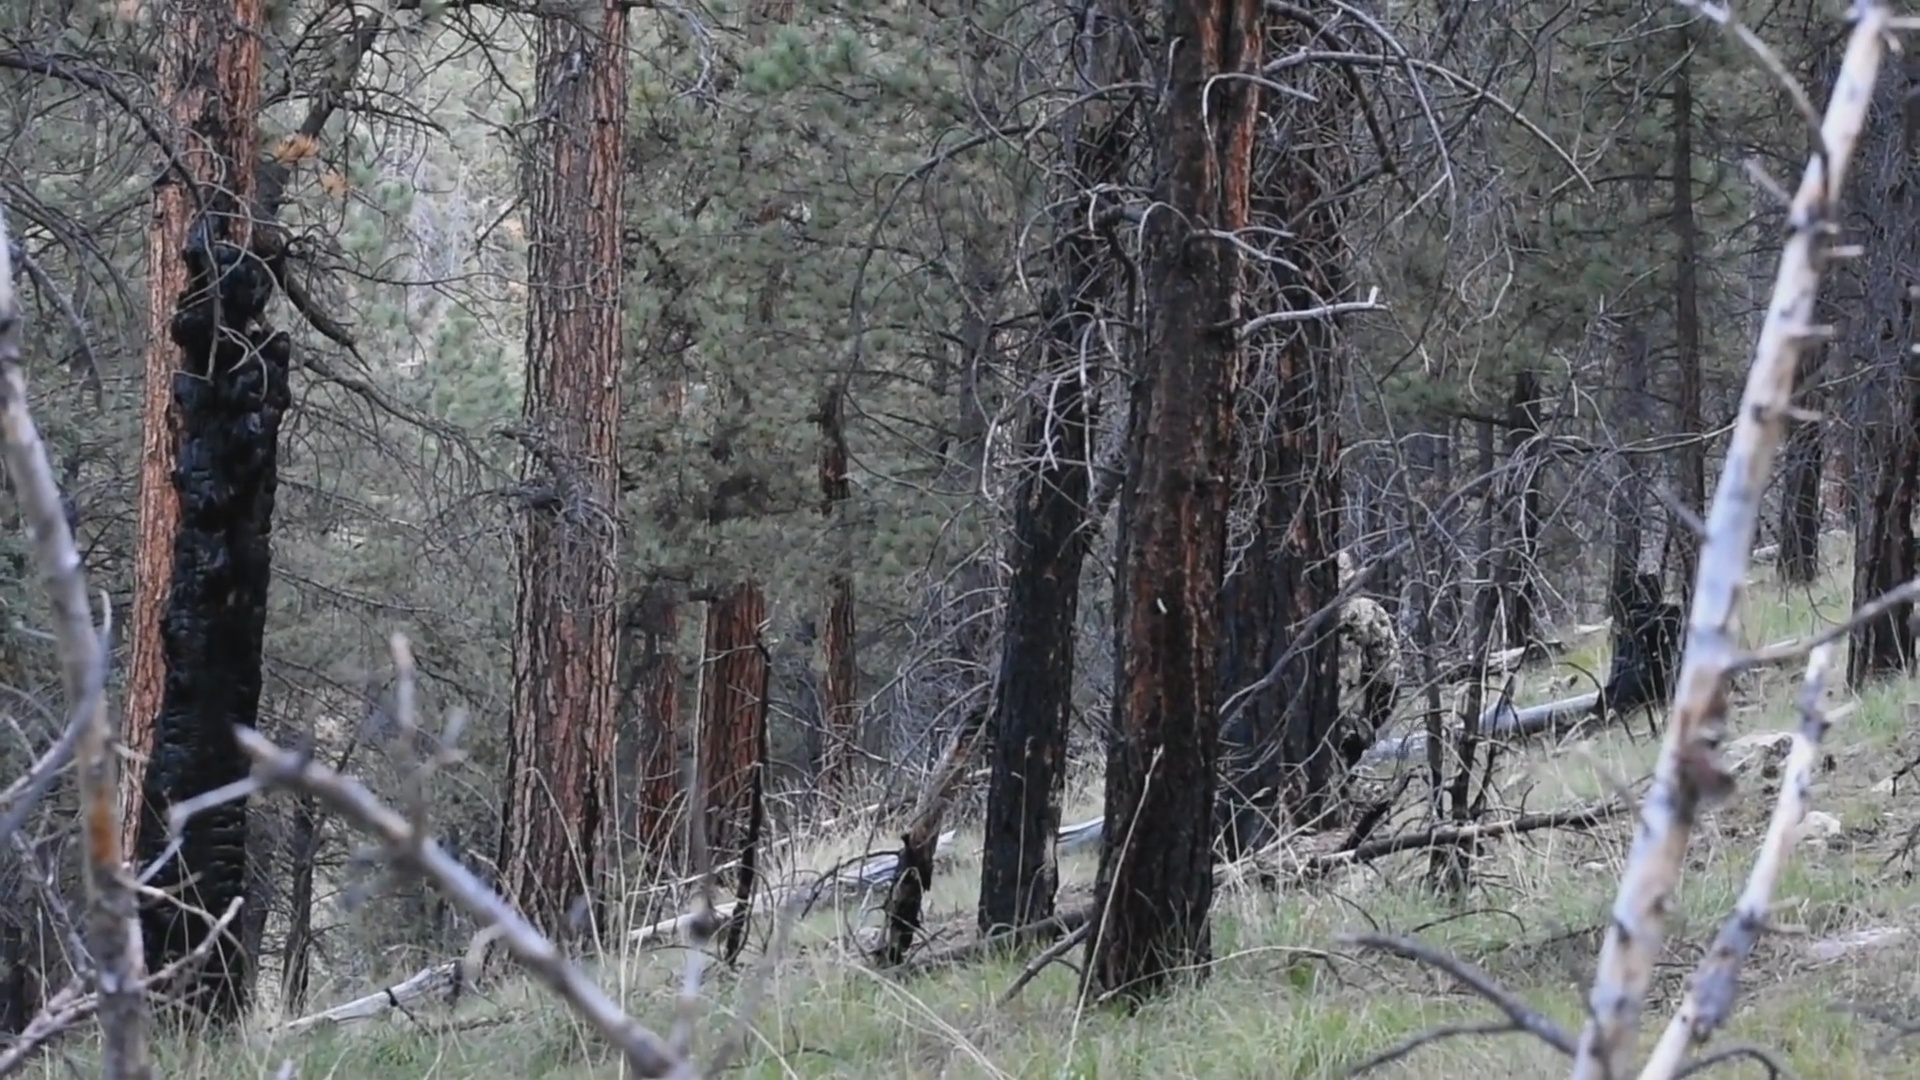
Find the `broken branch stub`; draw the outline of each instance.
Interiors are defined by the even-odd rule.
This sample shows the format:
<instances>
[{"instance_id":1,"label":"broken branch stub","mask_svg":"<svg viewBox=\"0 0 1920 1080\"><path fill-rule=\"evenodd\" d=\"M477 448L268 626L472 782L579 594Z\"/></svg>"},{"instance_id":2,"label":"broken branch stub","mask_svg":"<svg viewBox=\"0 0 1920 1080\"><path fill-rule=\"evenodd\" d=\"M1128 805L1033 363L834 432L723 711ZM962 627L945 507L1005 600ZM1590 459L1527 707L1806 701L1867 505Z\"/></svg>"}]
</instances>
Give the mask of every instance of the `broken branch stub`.
<instances>
[{"instance_id":1,"label":"broken branch stub","mask_svg":"<svg viewBox=\"0 0 1920 1080\"><path fill-rule=\"evenodd\" d=\"M1815 302L1846 166L1863 129L1891 24L1890 9L1880 0L1859 0L1850 15L1853 26L1820 131L1821 149L1811 155L1787 216L1793 231L1783 250L1772 298L1759 338L1721 475L1707 517L1685 647L1669 725L1604 939L1575 1060L1574 1080L1629 1076L1646 992L1664 939L1666 915L1679 878L1694 824L1701 811L1729 795L1734 784L1716 750L1725 725L1728 678L1738 664L1737 621L1761 499L1785 431L1799 356L1814 330Z\"/></svg>"}]
</instances>

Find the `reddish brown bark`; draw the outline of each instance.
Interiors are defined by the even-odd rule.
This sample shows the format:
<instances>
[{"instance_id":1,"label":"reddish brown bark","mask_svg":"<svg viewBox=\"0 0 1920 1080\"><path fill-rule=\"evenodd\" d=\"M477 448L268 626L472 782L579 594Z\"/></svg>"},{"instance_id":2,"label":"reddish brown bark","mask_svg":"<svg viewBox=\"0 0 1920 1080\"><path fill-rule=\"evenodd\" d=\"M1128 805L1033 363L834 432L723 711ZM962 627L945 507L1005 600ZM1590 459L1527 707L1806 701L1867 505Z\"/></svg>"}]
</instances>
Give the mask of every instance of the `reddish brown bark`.
<instances>
[{"instance_id":1,"label":"reddish brown bark","mask_svg":"<svg viewBox=\"0 0 1920 1080\"><path fill-rule=\"evenodd\" d=\"M766 599L759 585L749 582L735 585L710 603L705 638L705 670L701 682L699 758L705 794L709 845L716 865L744 856L765 744L766 692L771 671L760 638L766 619Z\"/></svg>"},{"instance_id":2,"label":"reddish brown bark","mask_svg":"<svg viewBox=\"0 0 1920 1080\"><path fill-rule=\"evenodd\" d=\"M1147 328L1128 419L1129 478L1121 509L1120 569L1116 591L1119 661L1106 778L1106 821L1095 894L1100 910L1084 976L1091 989L1138 1001L1183 972L1202 979L1211 955L1212 817L1217 751L1217 663L1228 502L1233 468L1233 404L1245 266L1238 247L1213 233L1243 229L1248 222L1251 151L1259 100L1256 82L1219 75L1259 71L1264 7L1256 0L1168 0L1161 34L1168 66L1160 103L1152 115L1159 199L1168 210L1148 217Z\"/></svg>"},{"instance_id":3,"label":"reddish brown bark","mask_svg":"<svg viewBox=\"0 0 1920 1080\"><path fill-rule=\"evenodd\" d=\"M1339 821L1336 795L1356 738L1381 718L1342 715L1340 695L1336 621L1323 615L1337 595L1341 491L1338 415L1342 383L1341 363L1333 348L1336 318L1322 316L1273 325L1251 341L1244 371L1252 384L1238 395L1239 436L1251 474L1242 494L1257 495L1256 533L1238 571L1223 588L1222 700L1223 777L1223 840L1230 856L1266 841L1289 814L1301 825L1323 829ZM1345 81L1331 75L1308 85L1314 105L1272 96L1265 103L1273 130L1285 136L1257 153L1251 212L1259 227L1287 236L1281 260L1261 265L1254 279L1259 312L1310 312L1346 295L1340 191L1352 173L1350 158L1337 134L1349 120L1354 101ZM1277 53L1310 47L1319 27L1290 18L1273 26L1268 47Z\"/></svg>"},{"instance_id":4,"label":"reddish brown bark","mask_svg":"<svg viewBox=\"0 0 1920 1080\"><path fill-rule=\"evenodd\" d=\"M821 716L825 741L819 787L830 799L847 797L858 727L853 581L842 538L833 540L836 566L828 581L828 599L823 647L824 668L821 685ZM845 433L843 396L829 392L821 410L822 448L820 479L823 498L822 511L831 529L844 524L837 520L850 496L848 447Z\"/></svg>"},{"instance_id":5,"label":"reddish brown bark","mask_svg":"<svg viewBox=\"0 0 1920 1080\"><path fill-rule=\"evenodd\" d=\"M189 281L181 255L193 215L202 205L218 214L230 241L248 247L251 238L250 217L234 213L252 200L261 102L263 0L175 0L159 7L165 43L158 51L157 86L174 139L173 154L198 189L197 198L176 170L167 169L157 182L147 240L149 315L142 411L142 433L128 683L124 730L131 757L123 774L123 837L126 850L135 850L145 756L151 753L154 722L161 707L165 671L160 632L173 566L173 546L179 518L178 497L172 483L178 440L177 420L173 414L173 375L181 366L180 351L167 329Z\"/></svg>"},{"instance_id":6,"label":"reddish brown bark","mask_svg":"<svg viewBox=\"0 0 1920 1080\"><path fill-rule=\"evenodd\" d=\"M626 107L625 4L604 0L595 20L542 19L536 34L539 113L568 121L537 125L525 175L530 279L524 424L527 488L539 491L522 509L517 538L518 592L508 779L500 862L507 893L535 923L556 931L566 924L574 897L596 897L614 746L617 641L615 508L622 324L622 160Z\"/></svg>"}]
</instances>

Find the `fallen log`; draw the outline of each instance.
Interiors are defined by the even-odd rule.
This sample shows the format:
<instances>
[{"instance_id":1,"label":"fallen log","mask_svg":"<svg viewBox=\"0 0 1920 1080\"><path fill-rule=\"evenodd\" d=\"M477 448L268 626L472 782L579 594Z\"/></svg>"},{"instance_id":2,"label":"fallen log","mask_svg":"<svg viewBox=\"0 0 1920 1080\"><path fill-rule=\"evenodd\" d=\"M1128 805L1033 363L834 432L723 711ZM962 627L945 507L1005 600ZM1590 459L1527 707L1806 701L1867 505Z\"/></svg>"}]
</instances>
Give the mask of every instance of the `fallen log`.
<instances>
[{"instance_id":1,"label":"fallen log","mask_svg":"<svg viewBox=\"0 0 1920 1080\"><path fill-rule=\"evenodd\" d=\"M1481 713L1479 731L1482 738L1511 738L1555 733L1567 728L1593 711L1599 696L1596 691L1519 709L1504 701ZM1396 763L1417 755L1425 749L1427 732L1420 730L1405 735L1385 738L1378 741L1362 755L1357 768L1377 768L1390 762Z\"/></svg>"},{"instance_id":2,"label":"fallen log","mask_svg":"<svg viewBox=\"0 0 1920 1080\"><path fill-rule=\"evenodd\" d=\"M454 960L431 966L402 981L329 1009L281 1024L268 1030L277 1035L296 1035L327 1025L374 1019L386 1013L424 1000L454 998L462 986L462 960Z\"/></svg>"}]
</instances>

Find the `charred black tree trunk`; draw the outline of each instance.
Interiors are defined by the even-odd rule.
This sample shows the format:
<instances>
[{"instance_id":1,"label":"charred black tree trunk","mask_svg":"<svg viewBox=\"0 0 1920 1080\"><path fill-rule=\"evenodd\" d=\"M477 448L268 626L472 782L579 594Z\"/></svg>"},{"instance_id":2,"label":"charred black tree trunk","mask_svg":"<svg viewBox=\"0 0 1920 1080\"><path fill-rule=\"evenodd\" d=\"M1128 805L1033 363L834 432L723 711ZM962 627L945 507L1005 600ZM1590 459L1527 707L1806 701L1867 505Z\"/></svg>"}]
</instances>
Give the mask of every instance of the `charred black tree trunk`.
<instances>
[{"instance_id":1,"label":"charred black tree trunk","mask_svg":"<svg viewBox=\"0 0 1920 1080\"><path fill-rule=\"evenodd\" d=\"M1345 83L1335 77L1311 86L1313 109L1269 101L1259 121L1269 132L1254 164L1250 212L1261 225L1291 237L1283 261L1264 262L1256 293L1262 313L1287 314L1252 339L1245 383L1236 403L1242 459L1261 503L1250 545L1224 589L1221 669L1224 781L1219 826L1229 858L1265 843L1284 816L1305 827L1319 827L1336 809L1334 777L1359 756L1353 747L1339 744L1343 707L1364 711L1363 703L1341 701L1338 620L1331 610L1339 589L1338 538L1342 512L1337 411L1340 394L1340 365L1333 351L1334 317L1307 315L1345 294L1336 192L1351 166L1337 139L1329 140L1350 103ZM1290 19L1274 24L1269 49L1281 53L1312 41L1314 28Z\"/></svg>"},{"instance_id":2,"label":"charred black tree trunk","mask_svg":"<svg viewBox=\"0 0 1920 1080\"><path fill-rule=\"evenodd\" d=\"M1691 81L1692 31L1684 22L1676 32L1679 58L1675 67L1671 92L1673 146L1670 224L1676 243L1674 308L1679 380L1676 423L1683 440L1677 450L1676 469L1681 506L1697 517L1704 518L1706 494L1705 466L1707 433L1702 410L1702 334L1699 310L1699 227L1694 208L1694 100ZM1685 526L1670 530L1669 541L1677 547L1680 603L1690 604L1697 570L1701 537Z\"/></svg>"},{"instance_id":3,"label":"charred black tree trunk","mask_svg":"<svg viewBox=\"0 0 1920 1080\"><path fill-rule=\"evenodd\" d=\"M1137 1002L1177 979L1204 979L1211 956L1220 607L1233 457L1234 387L1241 362L1245 260L1229 236L1249 225L1248 190L1259 90L1249 77L1261 67L1264 7L1255 0L1167 0L1161 32L1164 83L1153 117L1157 199L1166 206L1144 224L1146 320L1129 408L1127 481L1122 496L1116 582L1116 679L1105 783L1106 813L1084 982L1087 994Z\"/></svg>"},{"instance_id":4,"label":"charred black tree trunk","mask_svg":"<svg viewBox=\"0 0 1920 1080\"><path fill-rule=\"evenodd\" d=\"M250 251L228 241L225 230L205 221L195 226L184 254L191 279L170 327L184 360L172 387L180 429L174 481L180 507L169 596L161 632L166 678L144 790L138 849L142 865L157 859L168 844L167 811L175 804L245 778L250 770L233 737L234 725L254 726L259 706L262 646L271 569L270 533L277 481L277 443L281 418L289 403L289 338L259 323L281 268L278 236L256 225ZM248 879L246 800L233 800L196 814L186 826L183 846L151 882L159 890L178 891L192 908L216 917L245 892ZM219 1019L236 1019L244 1007L247 958L229 933L182 987L197 1010ZM212 929L207 919L179 904L148 901L141 912L147 968L154 971L195 949Z\"/></svg>"},{"instance_id":5,"label":"charred black tree trunk","mask_svg":"<svg viewBox=\"0 0 1920 1080\"><path fill-rule=\"evenodd\" d=\"M0 1043L7 1036L21 1033L38 1013L42 1005L38 974L40 969L32 948L35 935L31 933L35 913L27 895L27 883L17 860L8 870L0 874Z\"/></svg>"},{"instance_id":6,"label":"charred black tree trunk","mask_svg":"<svg viewBox=\"0 0 1920 1080\"><path fill-rule=\"evenodd\" d=\"M1656 718L1671 698L1684 633L1685 607L1664 601L1659 574L1637 573L1616 582L1609 604L1614 622L1615 641L1608 675L1592 713L1604 719L1628 720L1634 712L1648 708Z\"/></svg>"},{"instance_id":7,"label":"charred black tree trunk","mask_svg":"<svg viewBox=\"0 0 1920 1080\"><path fill-rule=\"evenodd\" d=\"M1612 651L1615 656L1633 648L1632 610L1639 583L1648 487L1641 463L1630 449L1617 455L1614 482L1609 491L1607 512L1612 530L1608 596ZM1617 386L1614 395L1615 426L1623 443L1630 443L1645 435L1650 405L1644 388L1648 377L1648 343L1643 332L1630 327L1622 343Z\"/></svg>"},{"instance_id":8,"label":"charred black tree trunk","mask_svg":"<svg viewBox=\"0 0 1920 1080\"><path fill-rule=\"evenodd\" d=\"M1508 534L1502 546L1499 573L1504 584L1505 642L1510 646L1529 647L1539 640L1541 630L1535 577L1538 567L1541 508L1540 473L1545 463L1545 447L1539 442L1542 426L1543 392L1538 373L1524 368L1515 375L1507 406L1506 446L1508 454L1507 502Z\"/></svg>"},{"instance_id":9,"label":"charred black tree trunk","mask_svg":"<svg viewBox=\"0 0 1920 1080\"><path fill-rule=\"evenodd\" d=\"M1856 536L1853 602L1857 609L1911 579L1916 572L1913 517L1920 474L1920 394L1915 385L1920 376L1912 359L1894 360L1898 388L1882 406L1881 423L1870 433L1863 433L1862 441L1877 451L1866 456ZM1901 603L1874 619L1863 621L1852 631L1848 684L1857 691L1877 676L1907 672L1915 657L1915 634L1910 620L1913 604Z\"/></svg>"},{"instance_id":10,"label":"charred black tree trunk","mask_svg":"<svg viewBox=\"0 0 1920 1080\"><path fill-rule=\"evenodd\" d=\"M1074 652L1082 567L1089 543L1086 515L1089 481L1089 404L1077 353L1081 347L1092 348L1093 321L1085 298L1057 298L1053 375L1033 406L1024 443L1034 464L1018 485L1010 557L1011 568L1000 663L990 725L993 735L978 916L981 932L1026 925L1052 915L1057 878L1052 849L1058 825L1074 679ZM1091 285L1093 256L1083 241L1073 259L1079 270L1064 282Z\"/></svg>"},{"instance_id":11,"label":"charred black tree trunk","mask_svg":"<svg viewBox=\"0 0 1920 1080\"><path fill-rule=\"evenodd\" d=\"M1824 470L1824 431L1819 421L1793 421L1783 452L1785 458L1778 532L1777 572L1783 584L1810 585L1818 578L1820 563L1820 538L1822 519L1821 482ZM1824 396L1818 373L1824 350L1810 348L1801 357L1796 406L1814 412L1820 411Z\"/></svg>"}]
</instances>

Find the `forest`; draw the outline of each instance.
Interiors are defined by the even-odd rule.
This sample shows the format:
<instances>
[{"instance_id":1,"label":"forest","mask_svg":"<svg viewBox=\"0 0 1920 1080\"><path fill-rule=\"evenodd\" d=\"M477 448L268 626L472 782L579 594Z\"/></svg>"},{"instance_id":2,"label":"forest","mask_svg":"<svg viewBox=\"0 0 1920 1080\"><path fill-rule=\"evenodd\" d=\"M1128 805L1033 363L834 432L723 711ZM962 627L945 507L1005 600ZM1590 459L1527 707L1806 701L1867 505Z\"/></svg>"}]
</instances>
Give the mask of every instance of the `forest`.
<instances>
[{"instance_id":1,"label":"forest","mask_svg":"<svg viewBox=\"0 0 1920 1080\"><path fill-rule=\"evenodd\" d=\"M153 1079L713 1077L1848 1077L1896 1074L1920 1059L1919 812L1920 178L1920 19L1875 0L1400 0L9 0L0 14L0 914L0 1076Z\"/></svg>"}]
</instances>

